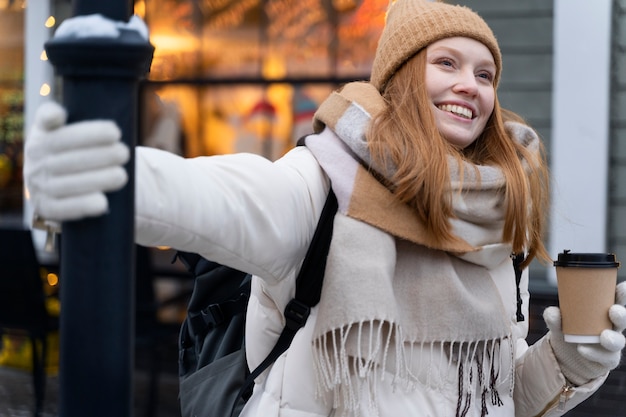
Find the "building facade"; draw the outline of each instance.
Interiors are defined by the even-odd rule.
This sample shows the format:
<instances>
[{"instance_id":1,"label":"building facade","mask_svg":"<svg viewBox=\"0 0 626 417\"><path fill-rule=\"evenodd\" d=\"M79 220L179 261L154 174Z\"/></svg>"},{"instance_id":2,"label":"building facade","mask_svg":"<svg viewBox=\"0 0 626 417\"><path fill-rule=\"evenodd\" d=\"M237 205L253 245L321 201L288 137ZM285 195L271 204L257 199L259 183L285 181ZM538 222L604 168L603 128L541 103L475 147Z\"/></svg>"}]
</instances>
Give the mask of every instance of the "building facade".
<instances>
[{"instance_id":1,"label":"building facade","mask_svg":"<svg viewBox=\"0 0 626 417\"><path fill-rule=\"evenodd\" d=\"M148 24L156 51L150 72L141 87L139 143L168 149L188 156L250 151L275 159L291 147L299 136L310 131L310 118L317 105L331 90L348 81L367 78L388 0L349 0L292 2L285 0L135 0L135 10ZM621 186L626 175L626 127L624 0L528 0L458 0L481 14L493 29L501 45L505 66L499 90L501 104L523 116L544 139L555 179L552 212L550 217L549 248L554 258L560 250L616 252L618 259L626 259L626 187ZM14 214L28 216L28 204L23 204L20 157L25 127L31 122L34 109L40 102L59 95L51 65L44 60L42 45L71 13L70 0L52 0L29 7L25 0L4 0L0 2L0 18L2 22L0 81L0 218ZM555 286L550 266L532 265L533 278L538 285Z\"/></svg>"}]
</instances>

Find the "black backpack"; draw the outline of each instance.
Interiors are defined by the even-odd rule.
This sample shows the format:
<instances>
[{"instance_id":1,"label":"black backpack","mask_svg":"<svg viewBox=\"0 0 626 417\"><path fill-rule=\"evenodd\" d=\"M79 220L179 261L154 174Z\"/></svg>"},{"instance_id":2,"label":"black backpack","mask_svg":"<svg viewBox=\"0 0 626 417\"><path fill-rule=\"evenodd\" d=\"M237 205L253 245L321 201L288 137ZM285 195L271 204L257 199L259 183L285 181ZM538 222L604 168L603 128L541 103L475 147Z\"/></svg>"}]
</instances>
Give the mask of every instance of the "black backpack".
<instances>
[{"instance_id":1,"label":"black backpack","mask_svg":"<svg viewBox=\"0 0 626 417\"><path fill-rule=\"evenodd\" d=\"M319 302L325 267L332 234L333 221L337 208L337 201L334 193L330 191L310 246L296 281L296 294L286 307L284 314L286 324L273 349L263 362L252 373L247 367L244 344L246 307L250 293L251 275L208 260L196 254L178 252L177 256L195 278L194 288L188 306L188 314L181 327L179 339L179 375L180 381L179 394L182 417L229 417L239 415L251 394L255 379L277 359L289 346L297 331L305 324L311 308Z\"/></svg>"}]
</instances>

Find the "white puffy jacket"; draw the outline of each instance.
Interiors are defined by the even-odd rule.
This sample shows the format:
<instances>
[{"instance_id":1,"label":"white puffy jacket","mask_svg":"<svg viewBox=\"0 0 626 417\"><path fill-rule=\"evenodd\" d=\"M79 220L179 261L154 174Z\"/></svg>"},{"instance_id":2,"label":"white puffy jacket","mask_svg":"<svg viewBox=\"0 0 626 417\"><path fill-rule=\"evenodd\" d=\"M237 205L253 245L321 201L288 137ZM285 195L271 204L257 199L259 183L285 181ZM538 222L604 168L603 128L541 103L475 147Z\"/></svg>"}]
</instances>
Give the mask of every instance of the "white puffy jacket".
<instances>
[{"instance_id":1,"label":"white puffy jacket","mask_svg":"<svg viewBox=\"0 0 626 417\"><path fill-rule=\"evenodd\" d=\"M307 147L297 147L274 163L251 153L186 159L155 149L138 147L136 153L136 243L152 246L163 245L201 254L207 258L255 274L248 312L246 340L248 362L252 369L262 361L274 344L284 324L282 313L286 304L295 294L294 280L309 244L329 188L330 182ZM603 382L603 377L580 387L569 387L560 370L549 344L544 338L529 348L525 340L529 321L517 322L515 281L511 262L506 262L491 271L511 321L515 339L516 377L513 397L502 395L504 406L489 408L489 417L506 416L559 416L594 393ZM317 392L312 363L311 340L317 311L314 307L305 327L296 336L291 347L257 381L253 395L243 412L244 417L315 417L341 415L341 410L333 410L331 394ZM409 395L392 389L389 378L377 384L379 416L445 417L455 415L457 392L419 390ZM528 276L524 273L521 285L525 317L528 317ZM480 415L480 404L469 410L468 416ZM359 415L372 415L374 410L363 406Z\"/></svg>"}]
</instances>

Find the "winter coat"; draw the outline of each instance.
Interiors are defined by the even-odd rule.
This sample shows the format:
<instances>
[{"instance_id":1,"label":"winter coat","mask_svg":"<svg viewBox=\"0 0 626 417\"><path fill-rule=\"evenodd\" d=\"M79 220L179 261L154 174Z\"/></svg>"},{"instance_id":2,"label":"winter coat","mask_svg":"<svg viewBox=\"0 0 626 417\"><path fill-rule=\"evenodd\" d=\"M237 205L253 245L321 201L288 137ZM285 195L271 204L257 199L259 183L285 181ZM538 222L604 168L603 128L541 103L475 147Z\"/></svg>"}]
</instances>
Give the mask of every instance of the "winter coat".
<instances>
[{"instance_id":1,"label":"winter coat","mask_svg":"<svg viewBox=\"0 0 626 417\"><path fill-rule=\"evenodd\" d=\"M136 154L136 243L150 246L165 245L181 250L196 252L210 259L254 274L246 331L247 358L250 368L254 369L270 351L284 325L282 312L295 291L294 280L309 244L329 189L329 179L307 147L296 147L275 163L250 153L186 159L154 149L138 147ZM490 272L511 321L515 378L513 394L501 393L502 405L489 409L489 416L559 416L590 396L605 380L600 378L578 387L570 387L562 374L546 337L529 347L525 340L528 333L528 319L518 322L516 318L516 293L514 271L509 260L491 268ZM242 413L243 417L296 417L341 416L344 410L335 410L333 394L320 389L314 375L311 341L318 310L314 308L304 328L299 331L290 348L257 380L253 395ZM377 407L361 406L358 415L445 417L455 415L459 395L457 391L417 389L408 393L393 388L393 374L376 381ZM528 318L528 277L526 271L520 281L524 316ZM479 417L481 406L473 403L466 415ZM500 301L480 300L485 303Z\"/></svg>"}]
</instances>

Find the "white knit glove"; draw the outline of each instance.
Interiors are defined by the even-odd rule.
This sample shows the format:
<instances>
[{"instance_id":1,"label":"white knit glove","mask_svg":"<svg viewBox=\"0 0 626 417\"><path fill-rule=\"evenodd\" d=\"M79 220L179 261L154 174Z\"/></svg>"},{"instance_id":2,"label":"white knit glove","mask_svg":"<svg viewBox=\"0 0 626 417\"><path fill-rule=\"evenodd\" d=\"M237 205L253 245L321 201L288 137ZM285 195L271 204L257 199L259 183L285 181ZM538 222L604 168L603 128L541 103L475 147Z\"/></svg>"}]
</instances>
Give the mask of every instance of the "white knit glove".
<instances>
[{"instance_id":1,"label":"white knit glove","mask_svg":"<svg viewBox=\"0 0 626 417\"><path fill-rule=\"evenodd\" d=\"M108 211L108 201L104 193L121 189L128 180L126 171L123 166L129 159L130 154L127 146L121 142L121 132L114 122L101 120L84 121L66 124L67 114L63 107L53 102L47 102L40 106L36 113L34 125L26 139L24 157L24 178L35 216L54 221L66 221L101 215Z\"/></svg>"},{"instance_id":2,"label":"white knit glove","mask_svg":"<svg viewBox=\"0 0 626 417\"><path fill-rule=\"evenodd\" d=\"M548 307L544 312L543 316L549 331L548 335L549 340L562 372L567 380L577 386L583 385L591 380L602 376L619 365L621 358L621 351L626 343L626 339L622 333L626 328L626 282L618 284L616 291L616 304L609 309L609 316L615 328L611 329L606 329L600 334L600 344L578 344L565 342L561 328L561 315L559 307Z\"/></svg>"}]
</instances>

